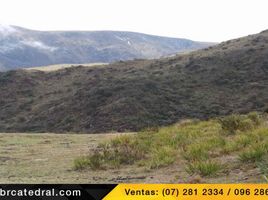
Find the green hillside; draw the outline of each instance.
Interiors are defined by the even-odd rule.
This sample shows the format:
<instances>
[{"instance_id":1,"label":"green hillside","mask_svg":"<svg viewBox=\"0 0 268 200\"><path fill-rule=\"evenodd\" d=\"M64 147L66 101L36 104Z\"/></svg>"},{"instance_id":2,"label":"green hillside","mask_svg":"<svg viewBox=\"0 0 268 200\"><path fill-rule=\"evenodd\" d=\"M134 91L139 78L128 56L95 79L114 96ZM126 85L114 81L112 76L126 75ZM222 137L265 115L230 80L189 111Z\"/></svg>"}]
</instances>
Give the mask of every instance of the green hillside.
<instances>
[{"instance_id":1,"label":"green hillside","mask_svg":"<svg viewBox=\"0 0 268 200\"><path fill-rule=\"evenodd\" d=\"M268 95L268 31L258 34L225 42L216 46L186 54L163 59L149 60L122 61L102 66L81 67L68 68L56 71L48 72L19 70L0 73L0 131L5 132L79 132L94 133L116 131L120 132L141 130L148 127L157 127L172 124L181 120L191 118L204 119L236 113L246 113L254 110L261 111L267 109Z\"/></svg>"}]
</instances>

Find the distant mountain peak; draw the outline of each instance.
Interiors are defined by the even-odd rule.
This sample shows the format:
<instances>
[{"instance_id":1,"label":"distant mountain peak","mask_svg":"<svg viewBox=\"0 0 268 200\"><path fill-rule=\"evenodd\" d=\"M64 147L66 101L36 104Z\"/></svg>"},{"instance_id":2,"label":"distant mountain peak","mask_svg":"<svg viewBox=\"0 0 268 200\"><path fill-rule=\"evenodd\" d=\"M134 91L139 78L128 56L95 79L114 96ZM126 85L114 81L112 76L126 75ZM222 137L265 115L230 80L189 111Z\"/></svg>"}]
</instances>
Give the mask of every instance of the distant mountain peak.
<instances>
[{"instance_id":1,"label":"distant mountain peak","mask_svg":"<svg viewBox=\"0 0 268 200\"><path fill-rule=\"evenodd\" d=\"M163 37L139 33L123 31L39 31L27 29L22 27L6 25L0 25L0 71L10 70L11 69L67 63L71 64L76 63L108 63L121 60L146 59L158 58L175 54L181 52L190 51L207 47L212 45L212 43L205 43L194 41L187 39Z\"/></svg>"},{"instance_id":2,"label":"distant mountain peak","mask_svg":"<svg viewBox=\"0 0 268 200\"><path fill-rule=\"evenodd\" d=\"M2 24L0 24L0 34L5 35L9 35L11 33L17 32L17 29L14 27L10 25Z\"/></svg>"}]
</instances>

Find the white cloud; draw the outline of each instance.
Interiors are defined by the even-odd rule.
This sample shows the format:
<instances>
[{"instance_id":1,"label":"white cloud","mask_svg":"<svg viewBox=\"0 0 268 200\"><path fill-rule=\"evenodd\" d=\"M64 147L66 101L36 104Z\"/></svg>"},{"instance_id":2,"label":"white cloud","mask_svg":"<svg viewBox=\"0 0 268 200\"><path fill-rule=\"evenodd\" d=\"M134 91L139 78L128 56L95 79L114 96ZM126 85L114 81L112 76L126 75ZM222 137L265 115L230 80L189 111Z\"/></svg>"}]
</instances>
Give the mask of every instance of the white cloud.
<instances>
[{"instance_id":1,"label":"white cloud","mask_svg":"<svg viewBox=\"0 0 268 200\"><path fill-rule=\"evenodd\" d=\"M17 25L39 30L122 30L140 32L158 35L177 37L181 37L204 41L220 41L255 33L268 28L268 14L267 10L268 4L268 0L169 0L37 0L1 0L0 7L0 22Z\"/></svg>"}]
</instances>

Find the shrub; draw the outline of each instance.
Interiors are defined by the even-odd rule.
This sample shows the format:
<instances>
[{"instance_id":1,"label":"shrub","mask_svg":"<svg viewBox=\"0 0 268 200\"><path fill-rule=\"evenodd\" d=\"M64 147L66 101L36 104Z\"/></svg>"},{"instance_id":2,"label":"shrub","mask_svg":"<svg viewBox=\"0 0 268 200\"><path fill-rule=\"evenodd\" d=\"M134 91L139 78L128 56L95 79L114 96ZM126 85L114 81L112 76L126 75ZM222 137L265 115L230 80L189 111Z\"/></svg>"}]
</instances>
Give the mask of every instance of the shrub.
<instances>
[{"instance_id":1,"label":"shrub","mask_svg":"<svg viewBox=\"0 0 268 200\"><path fill-rule=\"evenodd\" d=\"M239 154L239 160L242 162L257 162L262 161L264 154L265 156L266 150L263 146L259 146L254 148L253 148L243 152Z\"/></svg>"},{"instance_id":2,"label":"shrub","mask_svg":"<svg viewBox=\"0 0 268 200\"><path fill-rule=\"evenodd\" d=\"M266 156L262 161L257 164L258 168L259 168L262 175L266 183L267 182L268 184L268 156Z\"/></svg>"},{"instance_id":3,"label":"shrub","mask_svg":"<svg viewBox=\"0 0 268 200\"><path fill-rule=\"evenodd\" d=\"M238 145L237 144L235 141L231 141L227 143L226 144L222 150L222 151L224 154L228 154L239 150L241 147Z\"/></svg>"},{"instance_id":4,"label":"shrub","mask_svg":"<svg viewBox=\"0 0 268 200\"><path fill-rule=\"evenodd\" d=\"M90 162L89 157L83 156L81 157L79 157L74 160L74 169L76 170L80 170L90 167Z\"/></svg>"},{"instance_id":5,"label":"shrub","mask_svg":"<svg viewBox=\"0 0 268 200\"><path fill-rule=\"evenodd\" d=\"M139 160L143 158L145 153L143 148L141 146L142 143L139 143L137 139L133 137L129 136L121 136L111 141L110 145L108 144L104 152L105 159L110 161L114 160L115 161L116 159L118 164L133 164L135 160Z\"/></svg>"},{"instance_id":6,"label":"shrub","mask_svg":"<svg viewBox=\"0 0 268 200\"><path fill-rule=\"evenodd\" d=\"M207 149L202 145L194 144L195 145L190 145L184 154L184 158L189 161L194 161L207 160L209 156L208 153Z\"/></svg>"},{"instance_id":7,"label":"shrub","mask_svg":"<svg viewBox=\"0 0 268 200\"><path fill-rule=\"evenodd\" d=\"M196 173L201 175L202 176L214 176L218 173L221 168L221 167L218 163L211 161L199 161L201 162L196 162L188 164L186 170L189 174L193 174Z\"/></svg>"},{"instance_id":8,"label":"shrub","mask_svg":"<svg viewBox=\"0 0 268 200\"><path fill-rule=\"evenodd\" d=\"M241 122L242 121L241 116L237 115L231 115L220 119L219 120L222 130L223 130L229 134L233 134L239 129Z\"/></svg>"},{"instance_id":9,"label":"shrub","mask_svg":"<svg viewBox=\"0 0 268 200\"><path fill-rule=\"evenodd\" d=\"M254 121L254 125L257 126L259 126L260 125L262 120L261 119L260 113L259 115L257 112L252 112L247 115L247 116L253 123Z\"/></svg>"},{"instance_id":10,"label":"shrub","mask_svg":"<svg viewBox=\"0 0 268 200\"><path fill-rule=\"evenodd\" d=\"M102 154L97 151L95 152L91 155L90 155L88 159L89 159L89 165L91 169L95 170L100 169L104 169L104 165L103 167L104 162L104 158L103 154Z\"/></svg>"},{"instance_id":11,"label":"shrub","mask_svg":"<svg viewBox=\"0 0 268 200\"><path fill-rule=\"evenodd\" d=\"M219 119L219 122L221 126L222 130L229 134L235 134L238 130L242 131L246 131L251 130L255 128L261 124L261 119L260 115L256 112L252 112L247 115L232 115Z\"/></svg>"},{"instance_id":12,"label":"shrub","mask_svg":"<svg viewBox=\"0 0 268 200\"><path fill-rule=\"evenodd\" d=\"M114 139L109 142L100 144L98 147L97 151L93 152L92 154L88 156L89 163L86 164L93 170L98 169L103 169L106 167L104 166L109 166L117 168L121 165L128 164L133 164L135 161L140 160L144 157L144 151L133 137L129 136L118 136L120 137Z\"/></svg>"},{"instance_id":13,"label":"shrub","mask_svg":"<svg viewBox=\"0 0 268 200\"><path fill-rule=\"evenodd\" d=\"M236 147L237 146L241 148L243 148L251 144L252 142L252 140L250 136L248 135L238 135L237 138L235 138Z\"/></svg>"},{"instance_id":14,"label":"shrub","mask_svg":"<svg viewBox=\"0 0 268 200\"><path fill-rule=\"evenodd\" d=\"M226 139L225 141L224 137L214 137L213 139L213 137L209 139L205 142L206 145L209 149L216 148L224 147L226 144Z\"/></svg>"},{"instance_id":15,"label":"shrub","mask_svg":"<svg viewBox=\"0 0 268 200\"><path fill-rule=\"evenodd\" d=\"M238 130L242 131L246 131L254 129L255 125L254 127L254 122L251 121L253 120L246 118L244 119L242 119L239 123L239 125Z\"/></svg>"},{"instance_id":16,"label":"shrub","mask_svg":"<svg viewBox=\"0 0 268 200\"><path fill-rule=\"evenodd\" d=\"M103 154L102 154L97 151L92 154L88 156L83 156L79 157L74 160L74 169L77 170L82 170L88 168L90 168L94 170L100 169L104 169L104 165L103 167L104 162L104 158Z\"/></svg>"},{"instance_id":17,"label":"shrub","mask_svg":"<svg viewBox=\"0 0 268 200\"><path fill-rule=\"evenodd\" d=\"M162 148L160 149L155 149L153 152L153 156L151 162L149 164L151 169L167 166L173 163L174 163L176 157L175 151L171 148Z\"/></svg>"}]
</instances>

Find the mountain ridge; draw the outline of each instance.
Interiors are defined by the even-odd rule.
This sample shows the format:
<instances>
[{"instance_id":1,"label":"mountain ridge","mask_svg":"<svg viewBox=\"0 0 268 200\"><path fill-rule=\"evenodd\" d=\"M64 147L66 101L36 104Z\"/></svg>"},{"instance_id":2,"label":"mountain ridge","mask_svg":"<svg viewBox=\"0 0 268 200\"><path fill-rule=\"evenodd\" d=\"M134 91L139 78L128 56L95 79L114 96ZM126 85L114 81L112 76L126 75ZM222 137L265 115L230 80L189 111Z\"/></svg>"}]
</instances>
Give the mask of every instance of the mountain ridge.
<instances>
[{"instance_id":1,"label":"mountain ridge","mask_svg":"<svg viewBox=\"0 0 268 200\"><path fill-rule=\"evenodd\" d=\"M125 31L37 31L15 26L2 26L0 33L0 71L25 67L42 66L47 65L67 63L71 64L80 63L112 62L122 60L127 60L143 58L149 59L162 57L185 51L189 51L213 45L215 43L197 42L186 39L165 37Z\"/></svg>"},{"instance_id":2,"label":"mountain ridge","mask_svg":"<svg viewBox=\"0 0 268 200\"><path fill-rule=\"evenodd\" d=\"M145 128L166 125L188 118L207 119L213 117L228 115L234 113L246 113L252 111L264 111L268 106L268 31L257 34L224 42L218 45L182 55L166 58L148 60L144 59L115 62L104 67L98 66L85 67L81 66L50 72L18 70L0 73L0 131L5 132L76 132L95 133L115 131L137 131Z\"/></svg>"}]
</instances>

